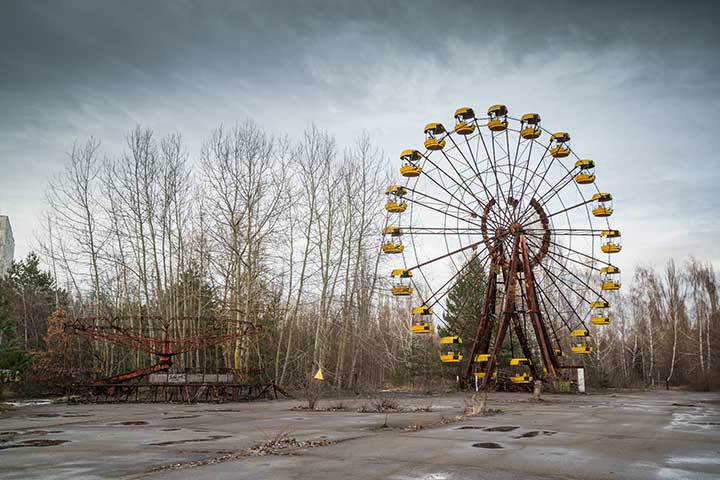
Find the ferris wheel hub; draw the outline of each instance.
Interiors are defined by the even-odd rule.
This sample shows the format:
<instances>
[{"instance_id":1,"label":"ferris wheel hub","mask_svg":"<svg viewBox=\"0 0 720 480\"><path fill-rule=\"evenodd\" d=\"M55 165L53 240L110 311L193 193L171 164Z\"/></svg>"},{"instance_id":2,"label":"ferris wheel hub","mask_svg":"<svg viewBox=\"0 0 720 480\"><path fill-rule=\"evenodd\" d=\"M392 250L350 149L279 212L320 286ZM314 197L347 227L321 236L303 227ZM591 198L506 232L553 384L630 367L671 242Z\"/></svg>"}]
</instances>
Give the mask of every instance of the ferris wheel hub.
<instances>
[{"instance_id":1,"label":"ferris wheel hub","mask_svg":"<svg viewBox=\"0 0 720 480\"><path fill-rule=\"evenodd\" d=\"M512 234L512 235L516 236L522 233L523 233L523 229L522 225L516 222L515 222L510 225L509 229Z\"/></svg>"}]
</instances>

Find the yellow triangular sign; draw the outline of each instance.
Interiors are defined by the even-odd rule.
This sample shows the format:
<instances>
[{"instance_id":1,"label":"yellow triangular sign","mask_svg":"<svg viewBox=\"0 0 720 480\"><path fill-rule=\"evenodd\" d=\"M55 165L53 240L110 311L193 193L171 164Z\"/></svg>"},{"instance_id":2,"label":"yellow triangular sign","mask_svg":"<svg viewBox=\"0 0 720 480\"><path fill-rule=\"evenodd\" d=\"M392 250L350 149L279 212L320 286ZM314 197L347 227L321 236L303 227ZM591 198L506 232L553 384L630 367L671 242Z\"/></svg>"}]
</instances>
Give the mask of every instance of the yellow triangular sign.
<instances>
[{"instance_id":1,"label":"yellow triangular sign","mask_svg":"<svg viewBox=\"0 0 720 480\"><path fill-rule=\"evenodd\" d=\"M314 376L314 379L321 381L325 380L321 368L319 368L317 372Z\"/></svg>"}]
</instances>

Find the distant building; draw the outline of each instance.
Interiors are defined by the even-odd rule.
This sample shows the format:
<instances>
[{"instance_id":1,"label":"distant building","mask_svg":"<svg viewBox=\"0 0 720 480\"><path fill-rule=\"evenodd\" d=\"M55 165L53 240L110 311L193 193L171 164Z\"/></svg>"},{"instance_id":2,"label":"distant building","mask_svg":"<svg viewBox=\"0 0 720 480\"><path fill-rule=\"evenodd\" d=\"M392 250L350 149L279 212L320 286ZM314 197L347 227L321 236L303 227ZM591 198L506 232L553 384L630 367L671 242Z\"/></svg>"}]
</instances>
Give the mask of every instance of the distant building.
<instances>
[{"instance_id":1,"label":"distant building","mask_svg":"<svg viewBox=\"0 0 720 480\"><path fill-rule=\"evenodd\" d=\"M11 225L8 217L0 214L0 276L9 270L14 259L14 249L15 245Z\"/></svg>"}]
</instances>

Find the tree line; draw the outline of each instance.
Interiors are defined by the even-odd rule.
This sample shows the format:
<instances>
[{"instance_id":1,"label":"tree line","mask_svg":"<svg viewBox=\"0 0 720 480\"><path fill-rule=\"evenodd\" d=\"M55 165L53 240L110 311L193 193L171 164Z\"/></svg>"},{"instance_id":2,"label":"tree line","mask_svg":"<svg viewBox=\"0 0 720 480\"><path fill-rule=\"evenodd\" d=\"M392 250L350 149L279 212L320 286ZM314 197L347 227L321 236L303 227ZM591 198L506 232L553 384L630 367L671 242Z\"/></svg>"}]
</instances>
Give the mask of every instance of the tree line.
<instances>
[{"instance_id":1,"label":"tree line","mask_svg":"<svg viewBox=\"0 0 720 480\"><path fill-rule=\"evenodd\" d=\"M216 347L188 352L175 358L176 368L197 371L233 370L242 376L256 371L282 385L301 386L320 367L329 383L339 388L375 387L392 383L426 385L450 375L447 368L438 367L436 337L410 334L409 303L389 296L388 268L380 254L381 233L386 224L382 193L393 177L385 156L367 134L360 136L352 147L340 148L332 135L311 125L298 140L268 133L252 121L230 127L218 127L203 140L198 153L193 155L180 134L161 135L140 126L129 132L122 152L106 153L95 137L72 147L63 170L50 181L47 190L47 209L36 254L16 263L0 283L0 353L0 367L19 362L23 352L48 350L48 320L56 308L65 308L68 317L112 325L151 336L187 337L208 334L208 318L223 318L222 331L232 334L243 321L262 327L262 334L238 339ZM595 351L587 360L596 385L641 386L693 384L708 387L718 383L718 277L710 264L691 259L678 269L672 260L661 274L649 267L637 267L630 289L616 298L613 324L593 329ZM71 338L69 367L108 376L154 363L152 355L103 342ZM482 287L486 274L479 265L459 276L449 297L443 331L461 335L469 345L482 307Z\"/></svg>"}]
</instances>

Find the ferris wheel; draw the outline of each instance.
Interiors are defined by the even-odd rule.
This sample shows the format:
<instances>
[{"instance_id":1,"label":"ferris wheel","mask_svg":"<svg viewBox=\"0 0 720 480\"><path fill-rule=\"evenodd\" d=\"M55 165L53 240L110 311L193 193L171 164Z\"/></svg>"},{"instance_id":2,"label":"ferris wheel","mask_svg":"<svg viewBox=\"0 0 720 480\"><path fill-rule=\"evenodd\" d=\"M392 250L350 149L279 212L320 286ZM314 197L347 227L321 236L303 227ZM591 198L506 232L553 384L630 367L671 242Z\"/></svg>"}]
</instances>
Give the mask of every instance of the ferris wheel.
<instances>
[{"instance_id":1,"label":"ferris wheel","mask_svg":"<svg viewBox=\"0 0 720 480\"><path fill-rule=\"evenodd\" d=\"M423 150L408 149L400 153L402 182L386 188L388 218L383 233L382 253L398 258L391 272L393 296L413 298L411 330L417 334L429 334L442 319L438 312L458 279L465 275L469 265L480 266L485 274L482 290L482 313L475 331L462 333L473 342L470 357L466 359L465 375L483 384L496 379L500 352L507 343L511 345L510 380L514 383L529 383L539 378L553 381L566 356L592 354L591 326L611 324L611 293L621 288L620 269L610 261L622 248L620 231L610 227L614 197L596 186L595 161L578 156L572 147L570 133L545 130L538 113L529 113L513 119L505 105L492 105L483 117L467 106L454 111L454 128L448 130L442 123L427 123ZM462 362L461 332L439 338L443 349L439 360L448 363Z\"/></svg>"}]
</instances>

